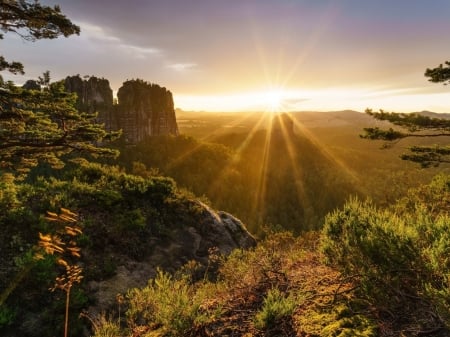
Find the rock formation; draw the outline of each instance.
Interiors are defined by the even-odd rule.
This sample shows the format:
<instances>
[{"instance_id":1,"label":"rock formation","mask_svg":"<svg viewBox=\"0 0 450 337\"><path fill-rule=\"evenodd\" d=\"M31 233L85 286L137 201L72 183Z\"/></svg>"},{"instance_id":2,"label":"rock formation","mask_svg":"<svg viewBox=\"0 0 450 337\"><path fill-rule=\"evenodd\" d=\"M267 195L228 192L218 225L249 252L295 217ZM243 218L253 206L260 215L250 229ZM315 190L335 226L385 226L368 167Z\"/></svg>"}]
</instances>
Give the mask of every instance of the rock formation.
<instances>
[{"instance_id":1,"label":"rock formation","mask_svg":"<svg viewBox=\"0 0 450 337\"><path fill-rule=\"evenodd\" d=\"M96 77L82 78L78 75L65 78L65 86L67 91L77 93L77 108L82 111L98 113L97 121L105 124L105 130L122 130L124 139L129 143L134 144L149 136L160 135L178 135L178 131L172 93L165 88L155 84L151 84L141 80L132 80L124 82L118 93L118 104L113 104L113 93L108 80Z\"/></svg>"},{"instance_id":2,"label":"rock formation","mask_svg":"<svg viewBox=\"0 0 450 337\"><path fill-rule=\"evenodd\" d=\"M158 135L178 135L178 129L176 120L172 93L165 88L155 84L151 84L141 80L131 80L123 83L117 94L119 103L116 116L119 124L123 130L126 140L131 143L135 143L142 140L147 136Z\"/></svg>"},{"instance_id":3,"label":"rock formation","mask_svg":"<svg viewBox=\"0 0 450 337\"><path fill-rule=\"evenodd\" d=\"M90 291L95 299L95 305L89 308L90 314L98 314L109 311L115 306L116 293L125 293L128 289L135 287L142 287L146 285L149 279L155 277L157 268L161 268L167 271L174 272L190 261L195 260L205 267L208 263L210 249L217 249L217 254L228 255L235 249L247 249L256 246L256 240L247 230L241 221L228 213L214 210L198 200L191 200L192 206L198 208L198 222L193 226L185 226L172 231L168 242L161 242L155 246L151 254L140 261L122 257L122 262L117 268L116 274L111 278L100 281L91 281L89 285Z\"/></svg>"},{"instance_id":4,"label":"rock formation","mask_svg":"<svg viewBox=\"0 0 450 337\"><path fill-rule=\"evenodd\" d=\"M82 79L79 75L67 77L64 82L66 90L70 92L75 92L77 95L77 108L81 111L92 113L94 112L98 112L98 122L105 123L105 128L108 130L113 130L111 121L113 109L113 92L107 79L94 77L94 76Z\"/></svg>"},{"instance_id":5,"label":"rock formation","mask_svg":"<svg viewBox=\"0 0 450 337\"><path fill-rule=\"evenodd\" d=\"M36 90L40 91L41 89L41 85L35 80L27 80L23 86L21 87L27 90Z\"/></svg>"}]
</instances>

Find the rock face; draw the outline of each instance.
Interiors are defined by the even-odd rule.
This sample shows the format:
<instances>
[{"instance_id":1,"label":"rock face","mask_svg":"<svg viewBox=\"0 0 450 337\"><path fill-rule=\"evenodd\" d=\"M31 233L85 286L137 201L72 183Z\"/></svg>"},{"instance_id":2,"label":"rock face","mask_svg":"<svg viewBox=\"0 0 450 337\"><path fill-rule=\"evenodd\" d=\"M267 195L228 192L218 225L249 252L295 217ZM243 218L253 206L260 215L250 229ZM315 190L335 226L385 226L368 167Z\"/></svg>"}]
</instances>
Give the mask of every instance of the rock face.
<instances>
[{"instance_id":1,"label":"rock face","mask_svg":"<svg viewBox=\"0 0 450 337\"><path fill-rule=\"evenodd\" d=\"M27 90L36 90L40 91L41 90L41 86L37 81L33 80L27 80L23 86L21 87Z\"/></svg>"},{"instance_id":2,"label":"rock face","mask_svg":"<svg viewBox=\"0 0 450 337\"><path fill-rule=\"evenodd\" d=\"M98 122L105 123L106 130L112 130L111 120L112 116L111 116L113 109L113 92L107 79L94 77L95 76L83 79L78 75L67 77L64 82L66 90L69 92L73 92L77 94L77 108L81 111L92 113L94 112L98 112Z\"/></svg>"},{"instance_id":3,"label":"rock face","mask_svg":"<svg viewBox=\"0 0 450 337\"><path fill-rule=\"evenodd\" d=\"M134 144L149 136L162 135L178 135L178 131L172 94L168 89L155 84L151 84L141 80L133 80L124 82L118 93L118 104L114 104L113 93L108 80L96 77L82 78L78 75L65 78L65 87L67 91L76 93L78 97L77 102L77 109L88 112L98 112L98 122L105 124L105 129L109 131L116 130L122 130L124 139L129 143Z\"/></svg>"},{"instance_id":4,"label":"rock face","mask_svg":"<svg viewBox=\"0 0 450 337\"><path fill-rule=\"evenodd\" d=\"M118 98L117 120L123 130L126 140L131 143L135 143L142 140L147 136L158 135L178 135L178 129L176 121L174 105L172 93L165 88L155 84L151 84L141 80L131 80L123 83L117 94Z\"/></svg>"},{"instance_id":5,"label":"rock face","mask_svg":"<svg viewBox=\"0 0 450 337\"><path fill-rule=\"evenodd\" d=\"M149 279L155 277L157 267L173 273L188 262L194 260L205 266L207 265L210 249L217 249L217 252L223 255L227 255L237 248L247 249L256 246L256 240L247 230L241 221L228 213L214 210L199 201L193 200L191 205L198 209L198 220L195 225L175 229L170 235L171 239L166 242L161 242L156 244L151 254L141 261L132 260L128 258L122 259L122 263L118 266L115 275L110 279L99 281L92 281L89 285L90 291L94 296L96 305L88 309L91 314L105 312L114 307L117 293L124 293L129 289L135 287L142 287L146 285Z\"/></svg>"}]
</instances>

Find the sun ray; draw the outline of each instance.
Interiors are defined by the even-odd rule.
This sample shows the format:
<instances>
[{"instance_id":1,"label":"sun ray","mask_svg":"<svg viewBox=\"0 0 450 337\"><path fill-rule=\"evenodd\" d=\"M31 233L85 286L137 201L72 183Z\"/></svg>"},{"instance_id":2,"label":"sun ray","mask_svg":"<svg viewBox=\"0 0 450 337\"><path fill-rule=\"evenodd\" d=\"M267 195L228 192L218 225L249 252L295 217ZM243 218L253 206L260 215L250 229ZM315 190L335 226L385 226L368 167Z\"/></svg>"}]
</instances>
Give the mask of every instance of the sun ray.
<instances>
[{"instance_id":1,"label":"sun ray","mask_svg":"<svg viewBox=\"0 0 450 337\"><path fill-rule=\"evenodd\" d=\"M332 153L321 143L319 139L312 134L308 129L291 114L289 114L294 122L295 127L298 128L301 133L319 150L321 154L336 165L355 182L359 182L360 180L358 174L348 167L342 160ZM358 186L361 184L357 184L354 186Z\"/></svg>"},{"instance_id":2,"label":"sun ray","mask_svg":"<svg viewBox=\"0 0 450 337\"><path fill-rule=\"evenodd\" d=\"M224 177L228 172L226 172L230 169L241 160L241 155L255 135L258 130L268 121L266 121L267 117L266 114L262 114L261 116L245 138L236 150L234 155L230 163L225 167L212 185L209 190L210 193L213 193L218 190L218 186Z\"/></svg>"},{"instance_id":3,"label":"sun ray","mask_svg":"<svg viewBox=\"0 0 450 337\"><path fill-rule=\"evenodd\" d=\"M298 70L305 61L309 55L316 46L320 41L321 37L325 34L326 30L331 24L333 18L337 16L339 12L339 9L334 1L330 3L317 22L316 28L309 36L304 48L297 58L294 64L290 67L288 72L285 77L283 82L280 83L286 87L290 81L296 74Z\"/></svg>"},{"instance_id":4,"label":"sun ray","mask_svg":"<svg viewBox=\"0 0 450 337\"><path fill-rule=\"evenodd\" d=\"M261 225L264 218L263 210L265 207L266 190L267 186L267 180L268 168L271 152L270 154L270 149L272 132L273 124L271 119L269 123L269 127L266 135L262 159L262 164L260 168L258 180L258 184L253 203L253 207L250 214L257 214L257 224Z\"/></svg>"},{"instance_id":5,"label":"sun ray","mask_svg":"<svg viewBox=\"0 0 450 337\"><path fill-rule=\"evenodd\" d=\"M186 158L192 155L197 151L203 146L202 142L199 142L195 147L177 157L167 164L167 169L171 169L182 163ZM252 118L252 114L244 114L244 115L236 119L230 123L231 128L232 127L238 125L250 118ZM217 136L217 130L213 130L202 138L201 140L203 141L207 141L212 139L216 134Z\"/></svg>"},{"instance_id":6,"label":"sun ray","mask_svg":"<svg viewBox=\"0 0 450 337\"><path fill-rule=\"evenodd\" d=\"M278 115L275 117L279 119L280 127L281 131L289 158L295 181L295 186L299 199L303 204L303 219L310 219L312 215L308 213L312 208L310 200L306 193L304 183L304 175L302 169L297 160L297 155L293 141L293 135L291 135L285 123L285 118L282 118L282 115ZM292 116L288 114L284 114L291 120L292 120Z\"/></svg>"}]
</instances>

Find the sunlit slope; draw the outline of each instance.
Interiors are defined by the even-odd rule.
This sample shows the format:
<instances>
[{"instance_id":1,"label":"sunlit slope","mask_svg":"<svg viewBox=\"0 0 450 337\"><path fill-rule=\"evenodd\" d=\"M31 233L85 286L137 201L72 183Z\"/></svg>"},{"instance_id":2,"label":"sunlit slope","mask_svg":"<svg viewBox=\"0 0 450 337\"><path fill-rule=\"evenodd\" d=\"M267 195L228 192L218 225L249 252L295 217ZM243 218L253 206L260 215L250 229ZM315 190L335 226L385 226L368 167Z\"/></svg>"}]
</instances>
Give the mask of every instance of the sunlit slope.
<instances>
[{"instance_id":1,"label":"sunlit slope","mask_svg":"<svg viewBox=\"0 0 450 337\"><path fill-rule=\"evenodd\" d=\"M249 141L246 134L230 134L217 137L214 141L225 144L236 149L240 149L239 157L233 168L241 174L249 192L245 202L247 206L250 219L258 226L266 224L277 225L297 231L307 230L319 227L323 216L328 212L344 202L351 194L361 194L358 185L358 177L341 162L329 153L306 132L297 131L296 122L290 117L286 115L282 117L275 117L269 129L256 132ZM221 190L213 190L211 196L214 200L220 200ZM238 195L229 195L226 199L235 199ZM243 143L247 144L241 149Z\"/></svg>"},{"instance_id":2,"label":"sunlit slope","mask_svg":"<svg viewBox=\"0 0 450 337\"><path fill-rule=\"evenodd\" d=\"M278 226L297 232L319 228L326 213L340 206L353 195L372 198L378 204L389 204L403 195L408 188L427 181L436 173L435 169L422 170L417 165L400 160L399 156L409 143L402 142L389 149L381 149L383 143L360 139L363 128L381 124L366 115L352 111L341 111L328 113L302 112L285 115L183 113L179 114L181 137L152 137L134 147L122 151L121 162L135 174L146 174L145 169L156 168L163 174L174 178L179 185L209 199L214 207L230 212L242 219L253 232L259 232L263 225ZM137 163L145 164L141 168Z\"/></svg>"}]
</instances>

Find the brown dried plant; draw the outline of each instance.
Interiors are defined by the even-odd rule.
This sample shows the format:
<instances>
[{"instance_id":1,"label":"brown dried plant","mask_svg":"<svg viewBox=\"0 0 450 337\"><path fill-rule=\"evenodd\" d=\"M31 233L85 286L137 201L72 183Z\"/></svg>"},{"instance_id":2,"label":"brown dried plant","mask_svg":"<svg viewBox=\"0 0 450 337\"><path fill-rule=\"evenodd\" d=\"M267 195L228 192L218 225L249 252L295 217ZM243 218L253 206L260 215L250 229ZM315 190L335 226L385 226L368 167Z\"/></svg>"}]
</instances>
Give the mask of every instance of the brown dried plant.
<instances>
[{"instance_id":1,"label":"brown dried plant","mask_svg":"<svg viewBox=\"0 0 450 337\"><path fill-rule=\"evenodd\" d=\"M80 249L77 245L76 241L76 237L82 233L81 229L77 224L78 219L76 214L65 208L61 208L61 213L57 214L52 212L47 212L46 220L58 224L56 234L45 234L39 233L39 246L42 250L36 254L36 259L42 259L44 254L57 255L56 264L65 269L64 273L56 277L54 286L48 290L54 291L60 289L66 292L65 320L64 337L67 337L68 331L68 319L69 313L70 293L72 286L76 283L80 283L82 279L82 268L76 263L76 259L80 258Z\"/></svg>"}]
</instances>

